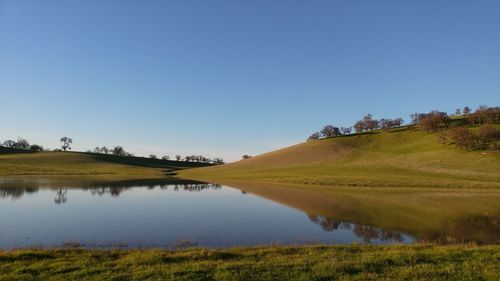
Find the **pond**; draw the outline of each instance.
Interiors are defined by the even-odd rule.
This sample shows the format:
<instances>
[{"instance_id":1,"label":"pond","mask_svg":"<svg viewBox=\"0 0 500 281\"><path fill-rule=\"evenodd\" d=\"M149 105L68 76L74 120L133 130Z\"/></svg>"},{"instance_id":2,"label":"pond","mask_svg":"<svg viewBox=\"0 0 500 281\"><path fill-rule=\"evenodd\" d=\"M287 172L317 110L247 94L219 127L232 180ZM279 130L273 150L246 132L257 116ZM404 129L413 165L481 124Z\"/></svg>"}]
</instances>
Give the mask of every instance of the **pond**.
<instances>
[{"instance_id":1,"label":"pond","mask_svg":"<svg viewBox=\"0 0 500 281\"><path fill-rule=\"evenodd\" d=\"M459 241L464 242L497 243L500 235L496 210L493 206L489 216L460 216L442 221L444 229L432 226L407 227L405 223L388 223L384 220L370 219L369 210L357 209L356 204L363 204L347 198L345 194L333 195L327 198L321 194L296 190L284 191L278 187L232 187L215 184L181 180L164 180L105 182L43 178L0 178L0 248L7 249L23 247L44 247L78 245L88 247L167 247L203 246L210 247L243 246L267 244L299 244L318 243L349 244L354 242L376 244L411 243L424 240L442 243ZM455 233L463 227L473 227L472 234ZM404 219L395 217L388 220ZM454 240L453 234L460 236Z\"/></svg>"}]
</instances>

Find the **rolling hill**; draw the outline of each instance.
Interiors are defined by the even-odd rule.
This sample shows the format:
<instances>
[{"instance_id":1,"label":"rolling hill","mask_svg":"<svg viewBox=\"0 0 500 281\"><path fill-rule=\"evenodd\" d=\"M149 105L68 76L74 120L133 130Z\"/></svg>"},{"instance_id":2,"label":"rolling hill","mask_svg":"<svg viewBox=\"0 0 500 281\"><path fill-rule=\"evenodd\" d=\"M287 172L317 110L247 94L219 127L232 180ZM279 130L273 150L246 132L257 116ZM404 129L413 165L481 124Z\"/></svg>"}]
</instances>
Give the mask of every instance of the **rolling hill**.
<instances>
[{"instance_id":1,"label":"rolling hill","mask_svg":"<svg viewBox=\"0 0 500 281\"><path fill-rule=\"evenodd\" d=\"M107 154L103 154L72 152L30 152L23 150L0 147L0 176L89 176L112 180L140 178L158 178L171 177L174 171L187 168L208 166L210 164L153 159L141 157L120 156Z\"/></svg>"},{"instance_id":2,"label":"rolling hill","mask_svg":"<svg viewBox=\"0 0 500 281\"><path fill-rule=\"evenodd\" d=\"M386 132L377 131L361 134L355 134L306 142L237 162L220 166L179 171L179 177L223 183L233 181L271 183L302 184L340 186L397 187L438 187L461 188L500 188L500 152L483 150L475 151L467 151L452 145L438 144L439 132L431 133L424 132L414 127L408 126L394 129Z\"/></svg>"}]
</instances>

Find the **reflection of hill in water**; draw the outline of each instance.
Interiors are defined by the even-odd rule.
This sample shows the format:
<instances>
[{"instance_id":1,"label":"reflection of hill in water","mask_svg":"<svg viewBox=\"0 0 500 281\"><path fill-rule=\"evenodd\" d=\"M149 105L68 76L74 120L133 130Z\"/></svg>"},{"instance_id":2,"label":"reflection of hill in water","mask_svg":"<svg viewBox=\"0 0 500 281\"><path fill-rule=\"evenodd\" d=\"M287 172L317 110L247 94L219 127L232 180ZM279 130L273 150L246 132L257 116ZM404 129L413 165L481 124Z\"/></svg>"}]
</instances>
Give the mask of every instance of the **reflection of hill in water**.
<instances>
[{"instance_id":1,"label":"reflection of hill in water","mask_svg":"<svg viewBox=\"0 0 500 281\"><path fill-rule=\"evenodd\" d=\"M363 239L364 242L369 243L374 240L378 240L386 242L400 243L404 242L404 235L402 232L382 229L378 227L363 225L352 223L340 221L333 218L324 217L318 216L308 215L309 219L316 224L320 225L322 229L326 231L345 230L351 231L354 234L359 238Z\"/></svg>"},{"instance_id":2,"label":"reflection of hill in water","mask_svg":"<svg viewBox=\"0 0 500 281\"><path fill-rule=\"evenodd\" d=\"M403 242L405 238L405 234L412 237L416 242L425 242L442 244L471 243L475 243L483 245L500 243L500 214L492 214L489 216L470 215L452 219L443 220L440 229L429 229L415 235L408 233L404 233L401 231L384 229L379 227L341 221L334 218L320 216L308 215L309 219L326 231L345 230L350 231L365 242L370 243L374 240L397 243Z\"/></svg>"},{"instance_id":3,"label":"reflection of hill in water","mask_svg":"<svg viewBox=\"0 0 500 281\"><path fill-rule=\"evenodd\" d=\"M170 180L139 180L108 182L98 182L78 181L62 179L33 179L0 179L0 198L20 199L27 194L32 194L37 192L41 189L48 189L56 191L56 196L55 203L59 204L67 202L67 191L74 189L89 191L92 195L103 196L108 194L113 197L117 197L123 192L135 188L145 188L149 190L157 189L165 190L197 192L210 189L216 190L221 188L221 185L191 181L174 179Z\"/></svg>"}]
</instances>

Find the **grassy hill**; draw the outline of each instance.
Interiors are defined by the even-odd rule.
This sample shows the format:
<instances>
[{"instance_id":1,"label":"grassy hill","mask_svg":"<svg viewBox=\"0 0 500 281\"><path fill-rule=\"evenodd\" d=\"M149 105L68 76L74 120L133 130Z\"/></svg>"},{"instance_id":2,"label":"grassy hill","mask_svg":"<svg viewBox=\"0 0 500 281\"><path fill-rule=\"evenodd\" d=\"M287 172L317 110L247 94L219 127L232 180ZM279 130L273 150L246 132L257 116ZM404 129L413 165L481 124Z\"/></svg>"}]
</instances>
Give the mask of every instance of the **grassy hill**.
<instances>
[{"instance_id":1,"label":"grassy hill","mask_svg":"<svg viewBox=\"0 0 500 281\"><path fill-rule=\"evenodd\" d=\"M26 151L0 147L0 176L16 176L27 175L34 176L38 175L77 176L85 176L100 177L112 179L153 178L159 178L171 176L173 172L182 169L207 166L209 164L154 159L139 157L133 157L90 153L68 152L34 152L30 153Z\"/></svg>"},{"instance_id":2,"label":"grassy hill","mask_svg":"<svg viewBox=\"0 0 500 281\"><path fill-rule=\"evenodd\" d=\"M381 131L349 135L306 142L237 162L221 166L180 171L179 176L186 178L221 182L228 181L249 181L265 183L308 184L321 185L390 187L440 187L463 188L500 188L500 154L496 151L467 151L451 145L439 144L438 140L440 132L428 133L412 127L402 127L385 132Z\"/></svg>"}]
</instances>

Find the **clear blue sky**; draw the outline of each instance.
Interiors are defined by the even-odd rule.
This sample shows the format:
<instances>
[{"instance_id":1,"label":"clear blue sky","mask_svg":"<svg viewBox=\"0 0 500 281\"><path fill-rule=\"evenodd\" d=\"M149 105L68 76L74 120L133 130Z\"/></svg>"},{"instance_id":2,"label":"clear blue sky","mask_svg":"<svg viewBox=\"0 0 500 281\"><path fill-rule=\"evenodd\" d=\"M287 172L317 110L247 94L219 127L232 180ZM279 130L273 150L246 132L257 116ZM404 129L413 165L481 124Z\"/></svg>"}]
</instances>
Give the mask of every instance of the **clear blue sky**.
<instances>
[{"instance_id":1,"label":"clear blue sky","mask_svg":"<svg viewBox=\"0 0 500 281\"><path fill-rule=\"evenodd\" d=\"M92 1L26 1L0 0L0 140L24 137L35 143L55 148L61 136L73 137L75 150L91 149L98 145L120 145L138 155L159 154L203 154L211 157L220 156L230 161L238 159L244 154L257 154L302 141L311 133L328 123L347 127L370 111L375 117L402 117L407 121L409 113L438 109L449 112L466 105L474 108L481 104L500 105L500 0L464 1L350 1L190 1Z\"/></svg>"}]
</instances>

